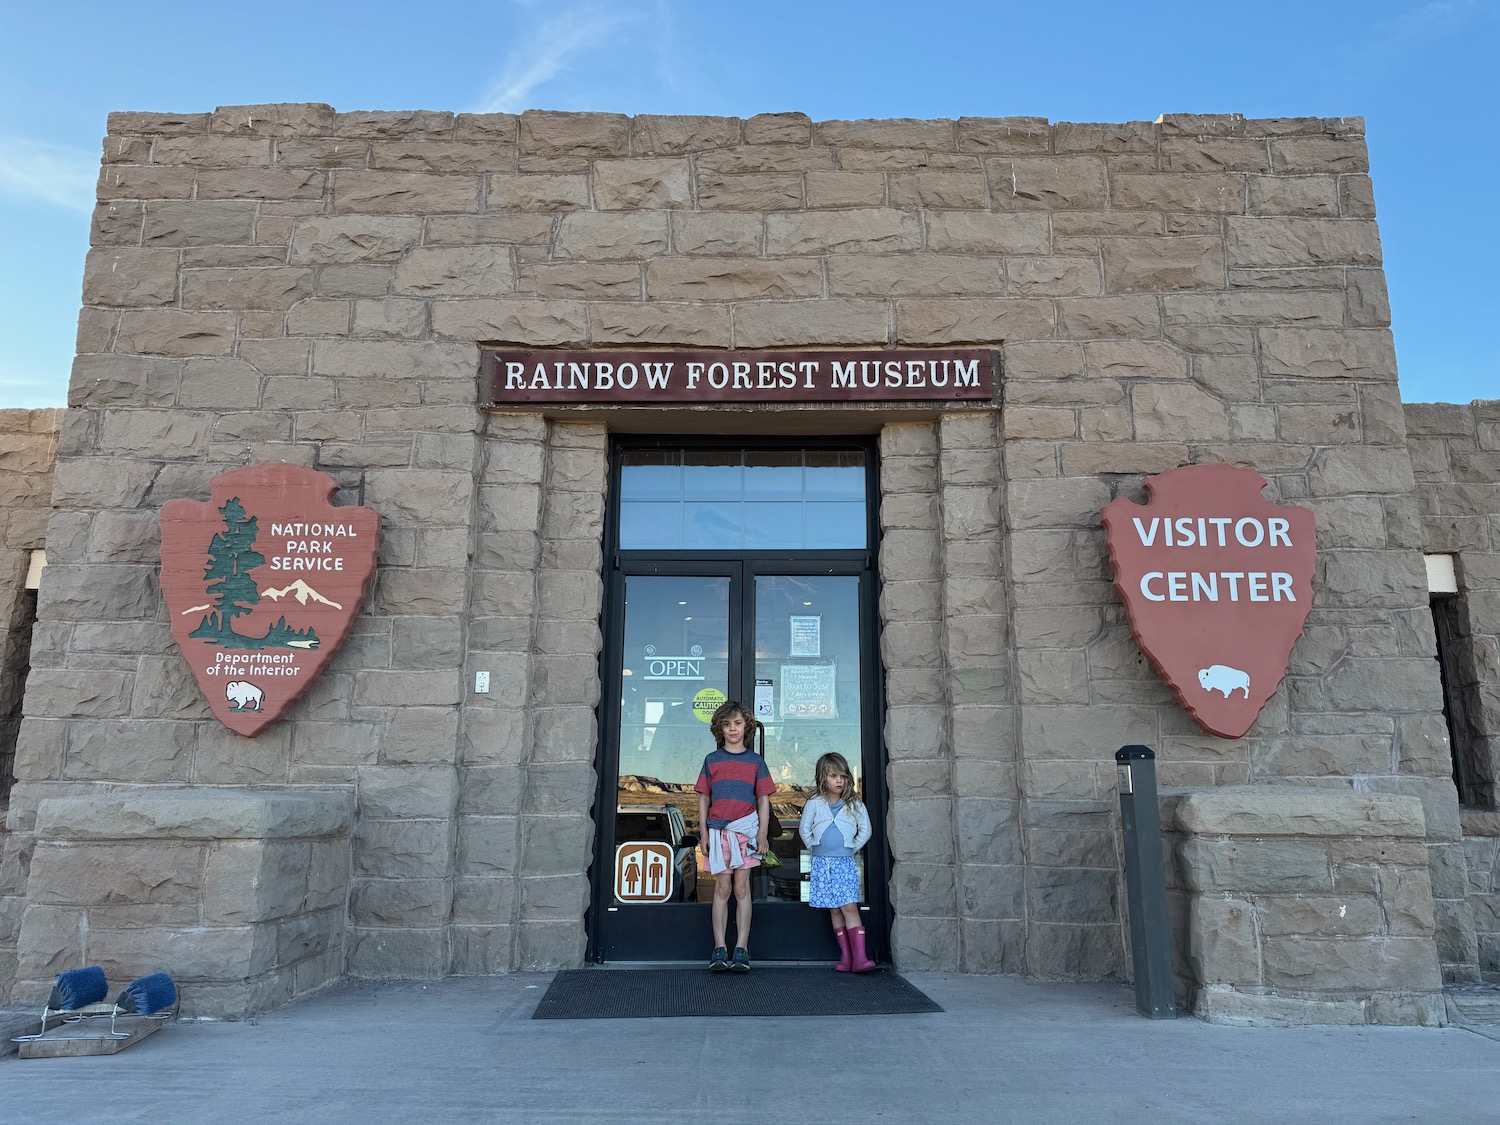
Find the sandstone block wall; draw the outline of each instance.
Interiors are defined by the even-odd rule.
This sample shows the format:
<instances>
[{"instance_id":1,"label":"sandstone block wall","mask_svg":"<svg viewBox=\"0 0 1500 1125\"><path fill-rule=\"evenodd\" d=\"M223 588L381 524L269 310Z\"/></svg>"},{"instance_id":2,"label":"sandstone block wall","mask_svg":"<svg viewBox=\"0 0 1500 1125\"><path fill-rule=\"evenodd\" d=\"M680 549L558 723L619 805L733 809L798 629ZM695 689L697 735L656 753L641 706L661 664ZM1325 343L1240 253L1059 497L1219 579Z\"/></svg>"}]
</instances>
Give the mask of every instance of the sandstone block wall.
<instances>
[{"instance_id":1,"label":"sandstone block wall","mask_svg":"<svg viewBox=\"0 0 1500 1125\"><path fill-rule=\"evenodd\" d=\"M1500 899L1496 899L1496 845L1500 830L1496 787L1500 777L1500 402L1479 400L1471 404L1410 404L1405 410L1426 552L1453 555L1459 593L1442 598L1437 618L1444 632L1450 708L1456 754L1464 780L1463 828L1472 915L1452 911L1450 924L1457 930L1472 924L1480 972L1487 980L1500 976Z\"/></svg>"},{"instance_id":2,"label":"sandstone block wall","mask_svg":"<svg viewBox=\"0 0 1500 1125\"><path fill-rule=\"evenodd\" d=\"M1416 404L1405 407L1411 453L1416 476L1425 551L1453 555L1459 590L1447 614L1450 688L1457 745L1465 775L1467 805L1492 809L1500 802L1500 598L1500 401L1477 401L1472 404Z\"/></svg>"},{"instance_id":3,"label":"sandstone block wall","mask_svg":"<svg viewBox=\"0 0 1500 1125\"><path fill-rule=\"evenodd\" d=\"M1500 813L1493 810L1464 809L1461 813L1466 865L1469 883L1469 902L1472 909L1476 940L1480 980L1491 983L1500 982Z\"/></svg>"},{"instance_id":4,"label":"sandstone block wall","mask_svg":"<svg viewBox=\"0 0 1500 1125\"><path fill-rule=\"evenodd\" d=\"M32 551L44 549L61 409L0 410L0 809L5 805L13 778L14 749L21 718L20 702L25 672L28 664L36 595L25 588ZM0 926L0 947L6 944Z\"/></svg>"},{"instance_id":5,"label":"sandstone block wall","mask_svg":"<svg viewBox=\"0 0 1500 1125\"><path fill-rule=\"evenodd\" d=\"M1446 1021L1421 802L1415 798L1269 786L1237 786L1168 796L1164 803L1163 830L1174 843L1171 890L1188 937L1181 963L1193 1011L1213 1023L1357 1023L1440 1025Z\"/></svg>"},{"instance_id":6,"label":"sandstone block wall","mask_svg":"<svg viewBox=\"0 0 1500 1125\"><path fill-rule=\"evenodd\" d=\"M607 424L476 410L479 346L985 346L1002 353L1001 411L927 416L841 410L838 423L882 434L882 617L898 965L1084 975L1125 972L1110 755L1125 742L1153 745L1165 785L1296 784L1422 798L1444 961L1456 975L1475 958L1420 555L1422 536L1397 384L1361 121L1169 115L1154 123L1052 125L1038 118L813 122L798 113L735 118L559 114L337 113L325 105L280 105L110 117L48 543L49 559L10 820L22 879L40 802L115 785L350 786L357 794L347 970L373 976L574 965L582 956L593 793ZM385 520L378 584L350 643L287 718L248 744L212 721L171 642L155 587L157 508L172 496L203 497L214 474L255 460L315 464ZM1231 742L1199 734L1135 649L1107 576L1098 509L1150 473L1204 459L1258 468L1274 499L1310 504L1319 514L1319 597L1285 686L1247 738ZM695 415L694 429L744 435L790 427L781 411ZM475 670L493 673L489 696L471 691Z\"/></svg>"},{"instance_id":7,"label":"sandstone block wall","mask_svg":"<svg viewBox=\"0 0 1500 1125\"><path fill-rule=\"evenodd\" d=\"M92 963L102 966L114 989L150 972L167 971L179 985L181 1014L238 1018L273 1007L342 977L349 884L351 807L348 791L303 788L293 791L187 787L44 799L38 808L31 888L21 927L15 1001L40 1004L60 971Z\"/></svg>"},{"instance_id":8,"label":"sandstone block wall","mask_svg":"<svg viewBox=\"0 0 1500 1125\"><path fill-rule=\"evenodd\" d=\"M16 945L25 899L24 842L10 837L4 824L14 773L14 756L21 723L25 676L29 663L38 594L25 588L32 552L45 548L61 410L0 410L0 1000L15 973Z\"/></svg>"}]
</instances>

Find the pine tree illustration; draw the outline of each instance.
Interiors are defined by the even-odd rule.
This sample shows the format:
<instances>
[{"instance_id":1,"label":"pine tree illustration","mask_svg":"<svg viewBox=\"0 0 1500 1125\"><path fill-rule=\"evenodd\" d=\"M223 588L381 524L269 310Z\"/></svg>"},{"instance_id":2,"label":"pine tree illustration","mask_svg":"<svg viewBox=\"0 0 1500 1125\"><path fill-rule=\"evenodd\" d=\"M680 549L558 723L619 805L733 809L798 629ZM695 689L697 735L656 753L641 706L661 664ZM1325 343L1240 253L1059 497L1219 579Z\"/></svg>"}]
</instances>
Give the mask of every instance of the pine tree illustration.
<instances>
[{"instance_id":1,"label":"pine tree illustration","mask_svg":"<svg viewBox=\"0 0 1500 1125\"><path fill-rule=\"evenodd\" d=\"M214 601L219 616L216 626L219 633L233 632L231 621L234 617L251 611L260 600L258 589L249 572L265 563L265 557L253 549L258 530L258 517L247 517L238 497L231 499L219 510L225 521L225 531L215 534L208 548L209 561L205 569L206 590Z\"/></svg>"}]
</instances>

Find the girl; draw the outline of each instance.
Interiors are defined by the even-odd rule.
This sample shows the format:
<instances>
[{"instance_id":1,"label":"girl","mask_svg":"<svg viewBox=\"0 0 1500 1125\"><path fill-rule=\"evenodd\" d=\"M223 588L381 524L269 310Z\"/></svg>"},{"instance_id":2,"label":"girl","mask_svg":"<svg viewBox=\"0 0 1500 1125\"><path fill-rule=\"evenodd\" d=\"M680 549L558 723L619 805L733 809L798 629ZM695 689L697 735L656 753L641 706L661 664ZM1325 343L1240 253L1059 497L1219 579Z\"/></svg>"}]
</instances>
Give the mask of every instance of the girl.
<instances>
[{"instance_id":1,"label":"girl","mask_svg":"<svg viewBox=\"0 0 1500 1125\"><path fill-rule=\"evenodd\" d=\"M813 908L828 908L841 959L835 970L842 972L866 972L877 966L866 954L865 931L860 921L858 875L854 854L869 840L872 831L867 812L857 796L847 759L837 753L827 753L818 758L815 768L816 795L806 802L799 826L800 837L811 852L811 881L809 903Z\"/></svg>"}]
</instances>

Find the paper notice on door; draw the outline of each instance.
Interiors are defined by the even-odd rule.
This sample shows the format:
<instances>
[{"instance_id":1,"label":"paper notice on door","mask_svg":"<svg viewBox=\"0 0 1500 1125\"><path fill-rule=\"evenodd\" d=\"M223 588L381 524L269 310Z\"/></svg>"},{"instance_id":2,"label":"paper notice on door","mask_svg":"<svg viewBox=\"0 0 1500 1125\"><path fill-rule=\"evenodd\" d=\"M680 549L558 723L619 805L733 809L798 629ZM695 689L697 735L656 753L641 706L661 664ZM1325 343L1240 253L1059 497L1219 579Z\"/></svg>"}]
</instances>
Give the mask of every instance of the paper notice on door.
<instances>
[{"instance_id":1,"label":"paper notice on door","mask_svg":"<svg viewBox=\"0 0 1500 1125\"><path fill-rule=\"evenodd\" d=\"M793 656L816 657L821 655L821 615L790 616L790 637L788 655Z\"/></svg>"},{"instance_id":2,"label":"paper notice on door","mask_svg":"<svg viewBox=\"0 0 1500 1125\"><path fill-rule=\"evenodd\" d=\"M770 719L774 717L774 694L773 681L769 679L757 679L755 683L754 706L754 717L758 719Z\"/></svg>"},{"instance_id":3,"label":"paper notice on door","mask_svg":"<svg viewBox=\"0 0 1500 1125\"><path fill-rule=\"evenodd\" d=\"M836 698L836 668L831 664L785 664L781 666L782 691L781 712L783 718L836 718L838 714Z\"/></svg>"}]
</instances>

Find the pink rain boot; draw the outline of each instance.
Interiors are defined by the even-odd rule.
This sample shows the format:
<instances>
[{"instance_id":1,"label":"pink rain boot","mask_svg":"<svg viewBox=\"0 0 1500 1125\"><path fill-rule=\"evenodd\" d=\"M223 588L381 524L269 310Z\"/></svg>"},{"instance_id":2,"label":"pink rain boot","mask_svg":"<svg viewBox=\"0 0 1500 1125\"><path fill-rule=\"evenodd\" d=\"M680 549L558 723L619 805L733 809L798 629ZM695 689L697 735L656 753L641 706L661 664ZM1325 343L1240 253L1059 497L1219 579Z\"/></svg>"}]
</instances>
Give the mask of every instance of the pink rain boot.
<instances>
[{"instance_id":1,"label":"pink rain boot","mask_svg":"<svg viewBox=\"0 0 1500 1125\"><path fill-rule=\"evenodd\" d=\"M876 963L867 957L865 942L866 935L864 927L855 927L850 930L848 935L851 948L851 971L857 973L867 972L876 968Z\"/></svg>"},{"instance_id":2,"label":"pink rain boot","mask_svg":"<svg viewBox=\"0 0 1500 1125\"><path fill-rule=\"evenodd\" d=\"M847 973L851 971L851 951L849 939L845 928L835 928L834 933L841 955L839 963L835 965L835 971Z\"/></svg>"}]
</instances>

